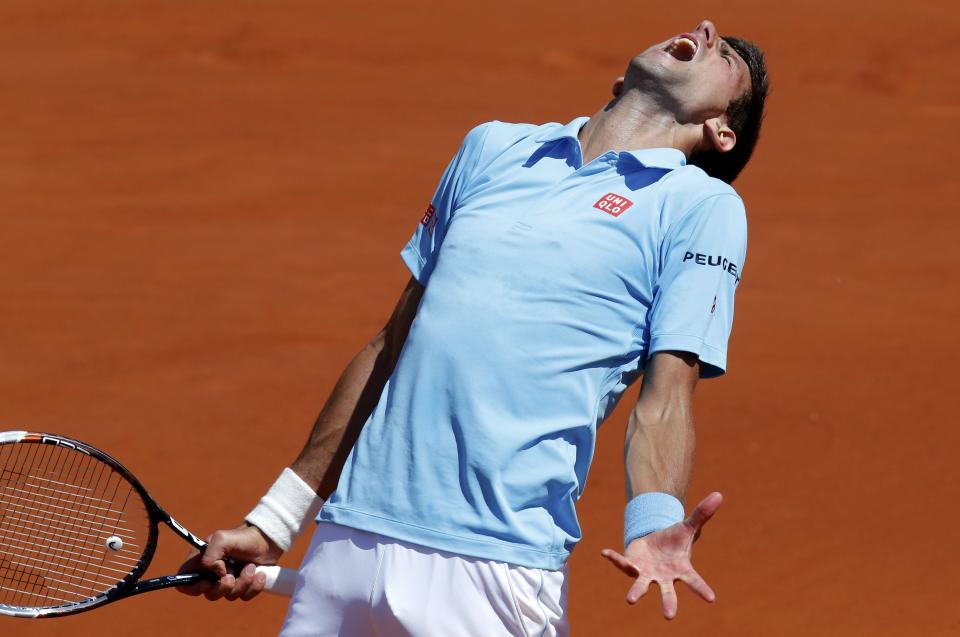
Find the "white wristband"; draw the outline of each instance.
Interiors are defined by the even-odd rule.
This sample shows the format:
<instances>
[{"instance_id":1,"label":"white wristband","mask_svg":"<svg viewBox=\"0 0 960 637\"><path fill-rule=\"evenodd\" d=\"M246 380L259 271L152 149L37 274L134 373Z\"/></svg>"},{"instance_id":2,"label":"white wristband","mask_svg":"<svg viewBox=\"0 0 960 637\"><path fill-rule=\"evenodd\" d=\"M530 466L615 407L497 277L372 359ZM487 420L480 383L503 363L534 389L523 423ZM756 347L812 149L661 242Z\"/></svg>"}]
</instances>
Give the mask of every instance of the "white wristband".
<instances>
[{"instance_id":1,"label":"white wristband","mask_svg":"<svg viewBox=\"0 0 960 637\"><path fill-rule=\"evenodd\" d=\"M324 501L291 468L284 468L283 472L256 506L245 518L247 522L257 527L284 551L288 551L294 541L315 519Z\"/></svg>"}]
</instances>

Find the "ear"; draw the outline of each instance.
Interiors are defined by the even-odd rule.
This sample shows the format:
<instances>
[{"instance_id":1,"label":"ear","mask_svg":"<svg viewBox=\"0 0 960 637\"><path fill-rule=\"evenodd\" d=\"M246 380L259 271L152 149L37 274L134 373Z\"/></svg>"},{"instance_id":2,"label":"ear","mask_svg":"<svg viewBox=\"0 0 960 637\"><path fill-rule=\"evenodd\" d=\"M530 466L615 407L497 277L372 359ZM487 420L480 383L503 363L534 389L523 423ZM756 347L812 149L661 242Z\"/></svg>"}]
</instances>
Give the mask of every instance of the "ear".
<instances>
[{"instance_id":1,"label":"ear","mask_svg":"<svg viewBox=\"0 0 960 637\"><path fill-rule=\"evenodd\" d=\"M612 86L612 93L615 98L620 96L622 92L624 84L624 77L620 75L614 82Z\"/></svg>"},{"instance_id":2,"label":"ear","mask_svg":"<svg viewBox=\"0 0 960 637\"><path fill-rule=\"evenodd\" d=\"M726 123L722 118L712 118L703 123L703 136L704 144L710 148L718 151L722 153L728 152L733 149L736 143L736 134Z\"/></svg>"}]
</instances>

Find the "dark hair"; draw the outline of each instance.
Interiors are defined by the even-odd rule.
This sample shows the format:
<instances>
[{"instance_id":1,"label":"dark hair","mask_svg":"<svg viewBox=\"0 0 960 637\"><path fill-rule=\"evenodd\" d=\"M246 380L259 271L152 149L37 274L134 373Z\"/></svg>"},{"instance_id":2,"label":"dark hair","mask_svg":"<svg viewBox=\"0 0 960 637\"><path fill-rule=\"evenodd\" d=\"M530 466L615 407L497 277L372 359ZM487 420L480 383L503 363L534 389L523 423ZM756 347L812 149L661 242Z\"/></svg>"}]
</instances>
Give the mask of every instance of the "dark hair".
<instances>
[{"instance_id":1,"label":"dark hair","mask_svg":"<svg viewBox=\"0 0 960 637\"><path fill-rule=\"evenodd\" d=\"M738 98L730 103L726 112L728 125L736 135L736 145L728 152L713 150L701 152L691 157L688 163L698 166L711 176L731 184L748 162L758 141L761 126L764 116L764 105L769 89L764 54L756 44L736 37L723 37L730 47L736 51L745 62L749 70L751 83L751 88Z\"/></svg>"}]
</instances>

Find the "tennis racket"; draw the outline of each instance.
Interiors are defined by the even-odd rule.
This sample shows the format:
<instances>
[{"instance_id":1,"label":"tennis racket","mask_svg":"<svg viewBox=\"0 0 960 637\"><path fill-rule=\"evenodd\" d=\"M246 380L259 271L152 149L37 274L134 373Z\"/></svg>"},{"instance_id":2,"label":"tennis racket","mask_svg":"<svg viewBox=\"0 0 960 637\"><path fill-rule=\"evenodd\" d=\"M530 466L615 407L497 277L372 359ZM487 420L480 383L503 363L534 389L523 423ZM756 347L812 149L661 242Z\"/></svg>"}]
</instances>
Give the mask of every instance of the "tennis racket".
<instances>
[{"instance_id":1,"label":"tennis racket","mask_svg":"<svg viewBox=\"0 0 960 637\"><path fill-rule=\"evenodd\" d=\"M152 499L140 482L114 458L82 442L54 434L13 431L0 433L0 615L34 618L62 616L77 613L141 593L218 578L211 572L177 574L141 580L156 551L159 528L162 523L195 548L203 551L207 544L180 524ZM265 590L290 596L297 573L275 566L257 567L268 576ZM228 566L238 572L240 565L228 562Z\"/></svg>"}]
</instances>

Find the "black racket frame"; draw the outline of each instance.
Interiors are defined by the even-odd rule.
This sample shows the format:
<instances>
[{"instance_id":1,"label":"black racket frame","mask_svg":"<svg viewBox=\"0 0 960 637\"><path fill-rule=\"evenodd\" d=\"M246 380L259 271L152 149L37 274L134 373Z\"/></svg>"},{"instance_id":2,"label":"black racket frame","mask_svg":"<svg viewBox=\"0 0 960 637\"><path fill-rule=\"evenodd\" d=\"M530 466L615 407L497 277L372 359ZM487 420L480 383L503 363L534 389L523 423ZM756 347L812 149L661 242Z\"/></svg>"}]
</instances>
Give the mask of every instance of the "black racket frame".
<instances>
[{"instance_id":1,"label":"black racket frame","mask_svg":"<svg viewBox=\"0 0 960 637\"><path fill-rule=\"evenodd\" d=\"M135 567L113 587L105 592L74 603L45 607L20 607L0 604L0 615L36 618L57 617L84 612L111 602L148 592L165 588L192 584L202 580L217 581L218 577L210 571L163 576L139 580L148 568L154 556L158 542L160 524L164 524L189 544L202 552L208 544L179 523L157 503L133 474L112 456L82 441L56 434L24 432L15 432L25 434L18 440L0 441L0 445L7 444L41 444L65 447L87 455L107 465L125 479L143 500L149 519L148 537L142 554ZM240 566L230 560L227 566L237 572Z\"/></svg>"}]
</instances>

